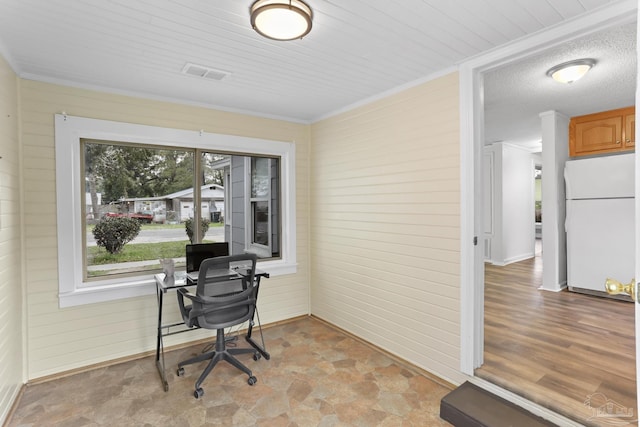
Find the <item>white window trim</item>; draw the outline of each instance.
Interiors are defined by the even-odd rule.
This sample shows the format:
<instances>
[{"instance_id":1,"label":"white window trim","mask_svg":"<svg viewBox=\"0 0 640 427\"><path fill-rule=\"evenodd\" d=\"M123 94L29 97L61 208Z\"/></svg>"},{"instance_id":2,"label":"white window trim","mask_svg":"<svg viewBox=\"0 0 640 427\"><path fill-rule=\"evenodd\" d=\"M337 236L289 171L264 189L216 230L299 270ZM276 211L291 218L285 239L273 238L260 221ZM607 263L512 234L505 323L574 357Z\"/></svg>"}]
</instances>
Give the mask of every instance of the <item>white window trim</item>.
<instances>
[{"instance_id":1,"label":"white window trim","mask_svg":"<svg viewBox=\"0 0 640 427\"><path fill-rule=\"evenodd\" d=\"M194 148L251 154L277 156L281 158L282 247L282 258L275 260L260 261L259 268L273 276L296 273L296 238L295 143L209 133L201 131L190 131L102 120L55 114L55 125L58 257L59 307L67 307L151 294L155 293L154 279L152 274L123 278L113 278L88 282L83 279L82 262L82 237L81 198L80 139L93 139L142 143L164 146Z\"/></svg>"}]
</instances>

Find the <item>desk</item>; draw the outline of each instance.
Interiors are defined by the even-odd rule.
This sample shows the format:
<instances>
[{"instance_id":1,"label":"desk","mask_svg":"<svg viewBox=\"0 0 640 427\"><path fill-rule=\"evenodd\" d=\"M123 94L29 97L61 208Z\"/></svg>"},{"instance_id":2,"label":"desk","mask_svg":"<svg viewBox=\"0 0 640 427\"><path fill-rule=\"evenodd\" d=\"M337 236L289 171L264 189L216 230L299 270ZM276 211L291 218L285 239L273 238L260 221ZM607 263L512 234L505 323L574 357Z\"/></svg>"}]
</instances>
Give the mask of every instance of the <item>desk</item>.
<instances>
[{"instance_id":1,"label":"desk","mask_svg":"<svg viewBox=\"0 0 640 427\"><path fill-rule=\"evenodd\" d=\"M183 321L169 324L163 324L162 320L163 312L163 302L164 296L168 291L187 286L195 286L195 284L188 283L184 272L177 272L174 276L165 280L165 274L161 273L154 276L156 285L158 308L157 342L156 355L156 365L160 375L163 385L165 391L168 391L168 382L166 378L163 341L163 337L167 336L199 329L200 328L187 328ZM247 334L245 337L246 341L262 355L265 359L270 360L270 354L266 352L263 339L261 346L252 339L252 331L254 323L252 318L249 323ZM269 273L256 269L255 273L256 287L256 299L259 287L261 277L269 278ZM230 270L231 274L241 275L238 271ZM258 325L262 336L260 321L258 315ZM171 328L177 329L172 331Z\"/></svg>"}]
</instances>

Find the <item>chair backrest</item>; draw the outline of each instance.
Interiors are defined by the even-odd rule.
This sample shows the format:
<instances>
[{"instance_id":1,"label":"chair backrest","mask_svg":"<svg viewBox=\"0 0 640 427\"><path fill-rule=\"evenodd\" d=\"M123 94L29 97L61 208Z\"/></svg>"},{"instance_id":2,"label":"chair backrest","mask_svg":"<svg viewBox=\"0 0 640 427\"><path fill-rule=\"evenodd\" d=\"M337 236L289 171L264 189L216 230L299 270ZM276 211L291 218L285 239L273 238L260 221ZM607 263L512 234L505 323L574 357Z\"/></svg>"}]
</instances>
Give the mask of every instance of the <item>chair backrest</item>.
<instances>
[{"instance_id":1,"label":"chair backrest","mask_svg":"<svg viewBox=\"0 0 640 427\"><path fill-rule=\"evenodd\" d=\"M229 244L226 242L215 242L211 243L187 244L185 248L186 256L186 269L187 273L198 271L201 264L205 259L229 255Z\"/></svg>"},{"instance_id":2,"label":"chair backrest","mask_svg":"<svg viewBox=\"0 0 640 427\"><path fill-rule=\"evenodd\" d=\"M196 318L200 327L211 329L219 329L240 324L253 317L256 301L255 273L257 258L255 254L241 254L205 259L200 266L196 294L200 301L193 301L193 308L190 317ZM242 271L241 275L235 272L236 269Z\"/></svg>"}]
</instances>

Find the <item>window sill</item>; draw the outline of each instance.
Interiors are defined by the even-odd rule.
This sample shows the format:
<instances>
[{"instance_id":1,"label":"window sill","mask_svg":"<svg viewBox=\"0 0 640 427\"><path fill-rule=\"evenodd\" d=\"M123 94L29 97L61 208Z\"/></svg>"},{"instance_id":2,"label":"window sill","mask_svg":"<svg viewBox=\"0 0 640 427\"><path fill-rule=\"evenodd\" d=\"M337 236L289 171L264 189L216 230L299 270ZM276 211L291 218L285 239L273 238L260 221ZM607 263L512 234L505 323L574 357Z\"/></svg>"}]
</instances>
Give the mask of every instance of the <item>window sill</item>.
<instances>
[{"instance_id":1,"label":"window sill","mask_svg":"<svg viewBox=\"0 0 640 427\"><path fill-rule=\"evenodd\" d=\"M282 275L294 274L297 273L297 263L288 263L278 260L280 261L270 261L258 262L257 268L264 271L268 273L270 277L274 277Z\"/></svg>"},{"instance_id":2,"label":"window sill","mask_svg":"<svg viewBox=\"0 0 640 427\"><path fill-rule=\"evenodd\" d=\"M70 307L74 306L108 301L150 295L155 293L155 282L153 277L144 276L130 281L117 284L101 285L79 288L69 292L59 294L59 300L60 308Z\"/></svg>"},{"instance_id":3,"label":"window sill","mask_svg":"<svg viewBox=\"0 0 640 427\"><path fill-rule=\"evenodd\" d=\"M106 285L97 285L89 287L78 288L73 291L59 294L59 300L60 308L64 308L87 304L97 303L129 298L151 295L155 294L155 281L153 277L144 275L122 283ZM258 264L258 268L268 273L271 277L297 273L297 264L290 264L280 261L266 261Z\"/></svg>"}]
</instances>

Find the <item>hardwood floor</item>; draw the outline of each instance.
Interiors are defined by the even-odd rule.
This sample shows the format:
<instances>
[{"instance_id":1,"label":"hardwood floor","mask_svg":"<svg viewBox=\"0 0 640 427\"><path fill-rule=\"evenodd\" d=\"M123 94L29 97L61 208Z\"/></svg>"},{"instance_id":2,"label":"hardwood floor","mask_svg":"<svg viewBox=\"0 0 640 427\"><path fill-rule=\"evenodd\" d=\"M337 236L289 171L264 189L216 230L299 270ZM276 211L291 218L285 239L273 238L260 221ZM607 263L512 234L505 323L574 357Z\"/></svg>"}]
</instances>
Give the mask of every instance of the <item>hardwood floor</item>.
<instances>
[{"instance_id":1,"label":"hardwood floor","mask_svg":"<svg viewBox=\"0 0 640 427\"><path fill-rule=\"evenodd\" d=\"M564 291L559 293L537 290L542 281L542 257L534 258L502 267L485 264L485 336L484 365L475 371L477 375L588 426L637 425L636 402L634 308L632 303ZM598 408L606 410L608 404L610 409L623 411L614 416L596 412Z\"/></svg>"}]
</instances>

